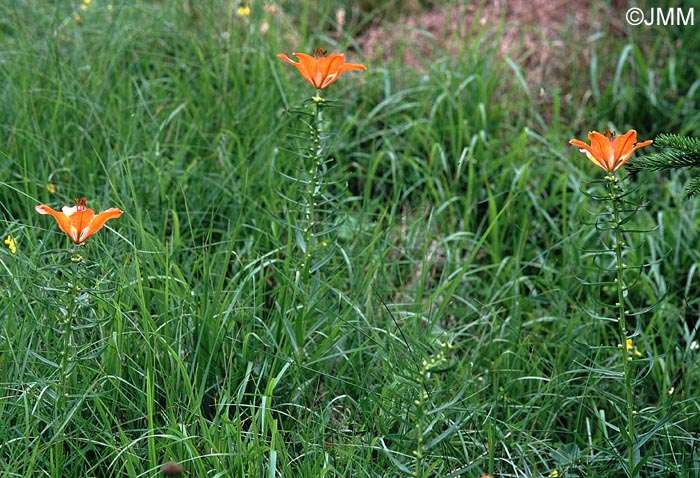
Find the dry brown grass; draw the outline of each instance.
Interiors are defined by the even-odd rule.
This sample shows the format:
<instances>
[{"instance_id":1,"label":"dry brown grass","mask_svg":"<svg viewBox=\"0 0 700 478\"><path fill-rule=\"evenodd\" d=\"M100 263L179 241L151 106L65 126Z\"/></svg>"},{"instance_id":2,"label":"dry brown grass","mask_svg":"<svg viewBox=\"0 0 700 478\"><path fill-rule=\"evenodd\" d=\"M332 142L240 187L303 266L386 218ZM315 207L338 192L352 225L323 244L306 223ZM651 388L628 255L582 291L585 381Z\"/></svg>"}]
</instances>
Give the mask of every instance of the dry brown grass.
<instances>
[{"instance_id":1,"label":"dry brown grass","mask_svg":"<svg viewBox=\"0 0 700 478\"><path fill-rule=\"evenodd\" d=\"M540 85L565 77L572 61L586 60L577 52L590 36L601 31L617 33L622 32L621 15L615 15L614 11L624 11L593 0L583 0L573 9L570 2L559 0L486 0L476 4L448 6L439 6L427 11L410 10L397 21L378 21L364 32L357 41L371 63L402 55L404 64L419 70L425 70L428 63L442 53L456 59L466 45L477 38L482 42L485 54L495 50L503 57L508 56L523 68L525 78L532 92L538 92Z\"/></svg>"}]
</instances>

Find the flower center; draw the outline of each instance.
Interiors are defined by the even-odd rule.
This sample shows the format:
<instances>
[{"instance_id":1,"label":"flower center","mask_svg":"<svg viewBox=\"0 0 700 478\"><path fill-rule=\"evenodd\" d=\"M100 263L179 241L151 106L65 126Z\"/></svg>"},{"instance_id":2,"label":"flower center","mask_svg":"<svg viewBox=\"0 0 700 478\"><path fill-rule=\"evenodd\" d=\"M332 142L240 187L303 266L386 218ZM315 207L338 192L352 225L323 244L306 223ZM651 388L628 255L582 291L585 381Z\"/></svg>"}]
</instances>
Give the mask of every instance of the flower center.
<instances>
[{"instance_id":1,"label":"flower center","mask_svg":"<svg viewBox=\"0 0 700 478\"><path fill-rule=\"evenodd\" d=\"M86 208L86 198L79 198L81 199L76 198L75 200L76 208L77 211L84 211Z\"/></svg>"},{"instance_id":2,"label":"flower center","mask_svg":"<svg viewBox=\"0 0 700 478\"><path fill-rule=\"evenodd\" d=\"M603 134L611 140L612 140L615 138L616 134L617 133L608 129L605 129L603 133Z\"/></svg>"},{"instance_id":3,"label":"flower center","mask_svg":"<svg viewBox=\"0 0 700 478\"><path fill-rule=\"evenodd\" d=\"M313 50L314 56L317 59L325 57L327 54L327 50L320 48L318 48Z\"/></svg>"}]
</instances>

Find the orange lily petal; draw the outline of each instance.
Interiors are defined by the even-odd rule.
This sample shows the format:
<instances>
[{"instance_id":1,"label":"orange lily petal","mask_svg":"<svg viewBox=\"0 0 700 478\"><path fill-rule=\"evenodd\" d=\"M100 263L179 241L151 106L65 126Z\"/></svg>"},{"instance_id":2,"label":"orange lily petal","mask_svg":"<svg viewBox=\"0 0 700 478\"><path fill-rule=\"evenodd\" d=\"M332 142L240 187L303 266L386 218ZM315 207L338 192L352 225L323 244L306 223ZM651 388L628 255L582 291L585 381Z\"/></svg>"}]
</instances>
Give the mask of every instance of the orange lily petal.
<instances>
[{"instance_id":1,"label":"orange lily petal","mask_svg":"<svg viewBox=\"0 0 700 478\"><path fill-rule=\"evenodd\" d=\"M636 131L630 130L625 134L616 138L612 141L612 145L617 162L615 170L623 164L630 158L635 149L636 137Z\"/></svg>"},{"instance_id":2,"label":"orange lily petal","mask_svg":"<svg viewBox=\"0 0 700 478\"><path fill-rule=\"evenodd\" d=\"M72 232L71 223L69 218L66 214L54 210L48 206L44 205L35 206L35 210L40 214L44 215L48 214L54 217L58 224L60 230L70 237L73 242L77 242Z\"/></svg>"},{"instance_id":3,"label":"orange lily petal","mask_svg":"<svg viewBox=\"0 0 700 478\"><path fill-rule=\"evenodd\" d=\"M596 131L589 132L588 137L591 143L591 147L594 152L594 154L601 163L604 164L607 171L611 171L614 164L614 153L611 140L606 136Z\"/></svg>"},{"instance_id":4,"label":"orange lily petal","mask_svg":"<svg viewBox=\"0 0 700 478\"><path fill-rule=\"evenodd\" d=\"M638 143L636 137L636 131L630 130L626 134L619 137L614 140L614 144L613 146L619 158L620 166L629 160L636 149L652 144L653 140L648 140Z\"/></svg>"},{"instance_id":5,"label":"orange lily petal","mask_svg":"<svg viewBox=\"0 0 700 478\"><path fill-rule=\"evenodd\" d=\"M572 145L580 148L580 152L586 154L589 160L590 160L599 167L606 170L606 166L597 156L597 152L593 150L591 146L578 139L572 139L568 142Z\"/></svg>"},{"instance_id":6,"label":"orange lily petal","mask_svg":"<svg viewBox=\"0 0 700 478\"><path fill-rule=\"evenodd\" d=\"M72 236L75 243L82 243L86 239L85 232L90 226L95 216L94 210L89 209L85 209L77 208L79 209L69 216L71 223Z\"/></svg>"},{"instance_id":7,"label":"orange lily petal","mask_svg":"<svg viewBox=\"0 0 700 478\"><path fill-rule=\"evenodd\" d=\"M120 217L122 213L122 211L116 208L112 208L100 213L95 216L93 211L93 217L81 231L79 236L80 242L84 242L89 237L101 229L108 220Z\"/></svg>"},{"instance_id":8,"label":"orange lily petal","mask_svg":"<svg viewBox=\"0 0 700 478\"><path fill-rule=\"evenodd\" d=\"M307 82L309 82L314 88L319 89L321 83L316 81L316 59L308 55L301 53L294 53L293 55L300 59L298 63L294 61L286 55L282 54L278 54L277 57L295 66Z\"/></svg>"},{"instance_id":9,"label":"orange lily petal","mask_svg":"<svg viewBox=\"0 0 700 478\"><path fill-rule=\"evenodd\" d=\"M324 88L336 81L340 74L338 71L344 63L344 54L333 54L327 57L319 58L318 63L318 72L321 79L321 87Z\"/></svg>"},{"instance_id":10,"label":"orange lily petal","mask_svg":"<svg viewBox=\"0 0 700 478\"><path fill-rule=\"evenodd\" d=\"M324 88L328 86L337 80L343 73L347 71L358 70L366 70L367 68L366 66L359 64L346 63L342 63L335 71L333 74L328 76L324 83Z\"/></svg>"}]
</instances>

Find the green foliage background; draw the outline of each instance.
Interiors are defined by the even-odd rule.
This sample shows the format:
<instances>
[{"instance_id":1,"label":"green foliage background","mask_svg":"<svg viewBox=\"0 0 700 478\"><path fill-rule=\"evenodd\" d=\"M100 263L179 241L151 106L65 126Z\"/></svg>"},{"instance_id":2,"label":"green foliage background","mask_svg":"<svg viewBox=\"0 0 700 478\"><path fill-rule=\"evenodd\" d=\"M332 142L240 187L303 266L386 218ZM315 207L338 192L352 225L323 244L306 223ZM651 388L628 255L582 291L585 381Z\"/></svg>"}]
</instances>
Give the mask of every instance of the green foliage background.
<instances>
[{"instance_id":1,"label":"green foliage background","mask_svg":"<svg viewBox=\"0 0 700 478\"><path fill-rule=\"evenodd\" d=\"M635 128L643 140L664 132L699 135L700 30L692 27L624 27L572 45L561 78L550 80L544 107L536 85L528 85L522 63L498 55L498 38L480 32L453 56L436 56L419 71L405 67L400 57L370 64L367 73L349 72L323 94L342 103L328 112L334 135L330 179L339 198L323 224L334 229L333 252L309 290L294 281L297 254L292 180L303 172L288 134L297 123L287 111L313 94L296 72L274 56L321 47L347 53L348 61L363 62L356 40L374 23L401 20L397 0L371 5L349 2L252 2L250 17L239 17L235 1L92 2L84 12L75 2L0 2L0 229L16 241L17 253L0 249L0 469L3 476L154 476L167 460L180 461L190 476L480 476L618 476L620 400L615 329L600 304L612 291L587 284L606 279L591 254L605 239L591 226L599 209L587 195L598 172L566 142L591 130ZM698 385L698 207L682 198L686 172L639 172L629 180L644 208L634 219L642 233L633 236L628 262L642 268L628 304L641 311L665 295L665 301L639 315L635 345L639 348L637 396L645 476L693 476L697 475ZM77 296L75 362L65 413L55 414L59 330L53 324L67 309L73 281L68 241L51 220L33 212L36 204L69 205L82 196L95 211L117 206L125 212L81 249L84 295ZM333 37L335 10L345 6L353 29ZM416 13L441 2L413 2Z\"/></svg>"}]
</instances>

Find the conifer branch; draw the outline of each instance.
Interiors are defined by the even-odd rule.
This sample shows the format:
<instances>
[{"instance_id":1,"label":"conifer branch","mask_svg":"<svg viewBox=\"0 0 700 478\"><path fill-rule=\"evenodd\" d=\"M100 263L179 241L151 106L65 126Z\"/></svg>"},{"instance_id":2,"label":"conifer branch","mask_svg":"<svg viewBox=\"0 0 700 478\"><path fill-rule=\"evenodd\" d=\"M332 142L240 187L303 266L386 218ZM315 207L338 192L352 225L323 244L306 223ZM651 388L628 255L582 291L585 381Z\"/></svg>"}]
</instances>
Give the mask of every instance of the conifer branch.
<instances>
[{"instance_id":1,"label":"conifer branch","mask_svg":"<svg viewBox=\"0 0 700 478\"><path fill-rule=\"evenodd\" d=\"M666 149L662 151L641 157L637 157L628 162L627 168L631 171L654 170L666 170L677 169L685 167L692 168L700 168L700 138L683 136L672 134L659 134L654 141L654 145ZM696 176L690 180L685 189L684 198L689 199L700 194L700 176Z\"/></svg>"},{"instance_id":2,"label":"conifer branch","mask_svg":"<svg viewBox=\"0 0 700 478\"><path fill-rule=\"evenodd\" d=\"M676 169L684 167L700 167L700 138L688 137L673 134L659 134L654 141L654 146L669 148L666 150L640 157L633 158L627 165L630 171L653 170L663 170Z\"/></svg>"},{"instance_id":3,"label":"conifer branch","mask_svg":"<svg viewBox=\"0 0 700 478\"><path fill-rule=\"evenodd\" d=\"M685 199L691 199L700 193L700 176L696 176L690 180L688 184L685 189L684 196Z\"/></svg>"},{"instance_id":4,"label":"conifer branch","mask_svg":"<svg viewBox=\"0 0 700 478\"><path fill-rule=\"evenodd\" d=\"M668 147L690 152L700 153L700 138L686 136L682 136L674 134L667 134L663 133L658 135L654 143L663 147Z\"/></svg>"}]
</instances>

